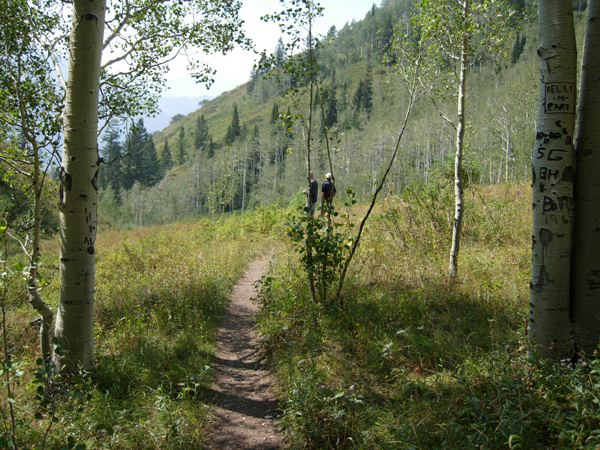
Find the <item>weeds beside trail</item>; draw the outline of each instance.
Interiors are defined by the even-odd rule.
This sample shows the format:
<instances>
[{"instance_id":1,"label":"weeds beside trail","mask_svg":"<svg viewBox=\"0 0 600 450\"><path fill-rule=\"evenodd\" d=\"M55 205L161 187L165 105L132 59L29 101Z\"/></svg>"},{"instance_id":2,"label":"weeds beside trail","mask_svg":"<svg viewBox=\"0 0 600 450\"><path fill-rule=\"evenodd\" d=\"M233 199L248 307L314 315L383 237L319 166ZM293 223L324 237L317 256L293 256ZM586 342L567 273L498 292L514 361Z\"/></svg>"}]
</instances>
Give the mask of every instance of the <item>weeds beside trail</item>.
<instances>
[{"instance_id":1,"label":"weeds beside trail","mask_svg":"<svg viewBox=\"0 0 600 450\"><path fill-rule=\"evenodd\" d=\"M36 398L36 361L39 351L36 330L25 325L35 317L28 304L7 302L7 344L10 360L1 367L8 376L12 398L0 397L0 409L14 405L17 444L20 449L39 448L51 419L55 418L44 448L204 449L211 400L203 397L211 380L212 336L232 285L250 261L273 246L278 248L270 274L262 279L259 322L262 342L284 388L283 418L288 438L294 448L331 449L529 449L596 448L600 443L599 361L586 361L573 368L539 364L529 355L525 336L530 262L530 189L513 186L473 189L466 209L459 282L449 289L446 275L450 220L446 187L433 184L405 190L401 196L389 195L375 212L348 275L343 300L313 302L298 257L285 236L286 213L273 207L215 220L200 220L169 226L100 234L98 238L95 333L97 367L83 377L86 392L74 390L71 397L54 395L42 409ZM57 280L52 278L52 266L45 261L43 275L50 284L44 292L46 301L56 308ZM9 299L19 300L17 283L7 293ZM360 206L353 209L360 218Z\"/></svg>"},{"instance_id":2,"label":"weeds beside trail","mask_svg":"<svg viewBox=\"0 0 600 450\"><path fill-rule=\"evenodd\" d=\"M223 314L232 285L242 275L248 263L272 247L269 236L276 224L284 222L272 208L264 208L241 215L231 215L221 219L189 221L179 224L99 234L97 245L95 324L95 369L85 376L91 399L75 410L69 400L55 394L47 411L38 409L35 399L35 362L39 352L36 332L26 326L33 318L30 306L21 302L9 311L9 338L13 367L17 362L22 372L19 379L13 379L17 444L20 449L40 448L50 416L50 408L54 408L56 420L47 439L45 448L94 449L107 448L132 449L202 449L206 441L206 429L212 398L204 399L202 394L210 385L212 374L209 367L213 352L213 334L218 320ZM55 307L58 282L55 278L43 294ZM6 411L7 398L0 398L0 407Z\"/></svg>"},{"instance_id":3,"label":"weeds beside trail","mask_svg":"<svg viewBox=\"0 0 600 450\"><path fill-rule=\"evenodd\" d=\"M266 348L286 387L285 420L290 437L298 448L327 449L402 449L595 448L600 410L596 388L600 383L595 363L573 369L540 366L528 355L525 332L530 272L530 188L519 186L470 189L466 208L459 281L452 289L447 286L447 263L451 225L449 189L433 184L405 190L401 196L388 196L370 225L348 280L342 308L337 300L313 303L296 256L292 251L279 255L279 263L262 282L260 326Z\"/></svg>"}]
</instances>

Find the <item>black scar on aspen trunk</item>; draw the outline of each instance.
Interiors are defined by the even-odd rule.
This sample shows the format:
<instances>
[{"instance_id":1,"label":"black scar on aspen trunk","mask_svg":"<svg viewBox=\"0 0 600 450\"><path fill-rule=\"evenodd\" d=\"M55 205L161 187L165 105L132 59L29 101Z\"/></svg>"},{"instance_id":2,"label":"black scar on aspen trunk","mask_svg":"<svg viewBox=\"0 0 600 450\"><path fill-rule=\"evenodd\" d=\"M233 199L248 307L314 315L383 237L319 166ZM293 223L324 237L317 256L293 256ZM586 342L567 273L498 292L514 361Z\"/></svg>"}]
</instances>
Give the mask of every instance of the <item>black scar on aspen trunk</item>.
<instances>
[{"instance_id":1,"label":"black scar on aspen trunk","mask_svg":"<svg viewBox=\"0 0 600 450\"><path fill-rule=\"evenodd\" d=\"M60 177L59 175L60 180L59 193L59 202L58 206L62 209L66 206L66 193L70 191L72 187L72 178L70 174L61 166Z\"/></svg>"},{"instance_id":2,"label":"black scar on aspen trunk","mask_svg":"<svg viewBox=\"0 0 600 450\"><path fill-rule=\"evenodd\" d=\"M97 192L98 188L97 184L98 180L98 174L99 170L97 170L94 175L94 176L91 181L91 183L95 191L96 190Z\"/></svg>"},{"instance_id":3,"label":"black scar on aspen trunk","mask_svg":"<svg viewBox=\"0 0 600 450\"><path fill-rule=\"evenodd\" d=\"M545 286L549 285L550 283L550 275L548 271L546 270L545 266L541 265L540 270L538 277L538 281L534 286L533 284L533 289L537 292L541 292Z\"/></svg>"},{"instance_id":4,"label":"black scar on aspen trunk","mask_svg":"<svg viewBox=\"0 0 600 450\"><path fill-rule=\"evenodd\" d=\"M553 236L551 230L543 227L539 229L539 236L540 242L542 249L542 265L544 261L544 257L547 255L548 251L549 244L553 241Z\"/></svg>"},{"instance_id":5,"label":"black scar on aspen trunk","mask_svg":"<svg viewBox=\"0 0 600 450\"><path fill-rule=\"evenodd\" d=\"M553 240L551 231L549 229L545 228L540 228L539 233L541 243L543 247L547 246Z\"/></svg>"}]
</instances>

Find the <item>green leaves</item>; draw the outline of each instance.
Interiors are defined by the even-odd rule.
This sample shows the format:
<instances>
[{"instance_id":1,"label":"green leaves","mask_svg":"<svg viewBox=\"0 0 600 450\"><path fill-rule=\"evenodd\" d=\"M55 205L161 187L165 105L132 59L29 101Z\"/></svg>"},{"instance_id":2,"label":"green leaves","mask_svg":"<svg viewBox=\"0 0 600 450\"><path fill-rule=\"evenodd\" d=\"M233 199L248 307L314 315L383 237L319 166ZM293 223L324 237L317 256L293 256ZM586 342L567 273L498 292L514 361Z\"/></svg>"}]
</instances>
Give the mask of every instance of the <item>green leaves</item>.
<instances>
[{"instance_id":1,"label":"green leaves","mask_svg":"<svg viewBox=\"0 0 600 450\"><path fill-rule=\"evenodd\" d=\"M452 89L446 90L444 86L455 85L457 76L447 76L458 72L461 52L466 52L470 67L488 55L496 58L506 37L510 34L510 27L516 13L509 4L502 0L487 1L483 0L474 0L458 2L449 0L421 0L416 3L412 18L413 26L418 36L420 52L427 57L427 69L432 75L426 82L434 83L440 78L441 91L451 95Z\"/></svg>"},{"instance_id":2,"label":"green leaves","mask_svg":"<svg viewBox=\"0 0 600 450\"><path fill-rule=\"evenodd\" d=\"M201 55L212 53L225 53L233 49L236 44L248 49L253 45L242 29L243 21L239 18L240 2L230 0L194 0L183 2L159 2L152 0L135 0L127 2L111 1L107 16L106 27L113 31L105 37L106 58L101 79L101 117L135 117L142 113L146 115L158 111L157 96L164 89L167 66L175 53L186 52L189 58L187 69L197 81L211 84L215 71L201 61ZM128 62L124 70L122 62ZM198 51L195 56L191 49Z\"/></svg>"},{"instance_id":3,"label":"green leaves","mask_svg":"<svg viewBox=\"0 0 600 450\"><path fill-rule=\"evenodd\" d=\"M349 222L339 223L333 220L329 220L323 215L313 218L308 217L308 208L305 208L304 215L300 216L292 216L286 224L289 228L287 235L293 243L294 250L299 254L302 265L309 278L314 281L322 301L327 300L327 293L329 289L339 278L346 256L355 238L350 234L354 224ZM330 214L334 218L340 215L331 206ZM354 199L351 195L349 204Z\"/></svg>"}]
</instances>

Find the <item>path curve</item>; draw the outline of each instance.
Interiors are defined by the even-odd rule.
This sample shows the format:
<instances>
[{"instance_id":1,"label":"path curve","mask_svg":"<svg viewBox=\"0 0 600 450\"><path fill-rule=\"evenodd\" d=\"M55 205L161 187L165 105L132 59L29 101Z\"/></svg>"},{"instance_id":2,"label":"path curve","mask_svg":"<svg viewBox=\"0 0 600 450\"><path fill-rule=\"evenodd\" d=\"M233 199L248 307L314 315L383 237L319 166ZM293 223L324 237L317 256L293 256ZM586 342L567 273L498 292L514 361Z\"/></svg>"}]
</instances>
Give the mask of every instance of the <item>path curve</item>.
<instances>
[{"instance_id":1,"label":"path curve","mask_svg":"<svg viewBox=\"0 0 600 450\"><path fill-rule=\"evenodd\" d=\"M255 285L267 268L269 256L251 262L245 274L234 286L226 316L217 330L215 355L211 365L215 378L209 394L213 399L214 415L210 425L211 431L207 448L211 450L224 449L257 450L274 450L283 448L283 438L278 428L278 403L275 394L275 378L268 370L265 358L260 349L260 343L256 332L254 316L258 306L250 300L255 294Z\"/></svg>"}]
</instances>

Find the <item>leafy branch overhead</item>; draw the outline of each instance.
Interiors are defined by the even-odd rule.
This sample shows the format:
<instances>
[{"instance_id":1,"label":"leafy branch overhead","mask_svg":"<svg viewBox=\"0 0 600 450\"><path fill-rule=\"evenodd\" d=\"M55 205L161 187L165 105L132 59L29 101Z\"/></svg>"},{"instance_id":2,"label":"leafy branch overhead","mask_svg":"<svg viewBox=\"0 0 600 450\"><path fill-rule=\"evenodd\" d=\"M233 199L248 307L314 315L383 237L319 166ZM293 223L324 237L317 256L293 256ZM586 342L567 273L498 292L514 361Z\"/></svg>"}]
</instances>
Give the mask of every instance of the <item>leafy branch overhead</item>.
<instances>
[{"instance_id":1,"label":"leafy branch overhead","mask_svg":"<svg viewBox=\"0 0 600 450\"><path fill-rule=\"evenodd\" d=\"M147 116L158 111L156 94L165 88L164 76L169 69L169 65L175 58L183 56L187 58L187 69L198 82L211 84L215 71L201 61L203 55L213 53L227 53L237 44L249 50L253 45L246 37L238 14L241 4L234 0L212 0L208 2L196 0L183 2L165 2L161 0L135 0L126 2L114 1L109 4L106 15L106 34L103 45L103 57L101 82L100 119L105 121L115 117L134 117L143 111ZM149 96L148 92L156 93Z\"/></svg>"},{"instance_id":2,"label":"leafy branch overhead","mask_svg":"<svg viewBox=\"0 0 600 450\"><path fill-rule=\"evenodd\" d=\"M506 0L465 0L457 1L421 0L416 3L412 18L413 29L412 36L407 36L420 44L420 50L429 62L428 69L423 75L423 83L428 86L435 86L440 95L452 97L457 97L457 91L453 86L461 82L460 75L461 52L466 58L467 71L487 57L491 62L497 62L500 56L505 56L507 51L504 47L508 36L512 35L512 27L517 25L517 12Z\"/></svg>"}]
</instances>

